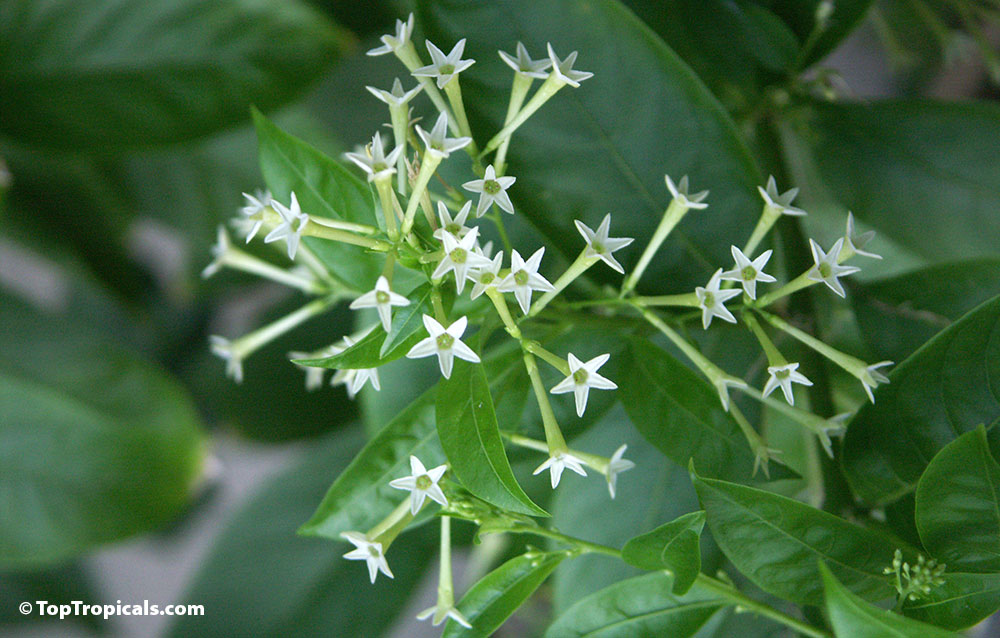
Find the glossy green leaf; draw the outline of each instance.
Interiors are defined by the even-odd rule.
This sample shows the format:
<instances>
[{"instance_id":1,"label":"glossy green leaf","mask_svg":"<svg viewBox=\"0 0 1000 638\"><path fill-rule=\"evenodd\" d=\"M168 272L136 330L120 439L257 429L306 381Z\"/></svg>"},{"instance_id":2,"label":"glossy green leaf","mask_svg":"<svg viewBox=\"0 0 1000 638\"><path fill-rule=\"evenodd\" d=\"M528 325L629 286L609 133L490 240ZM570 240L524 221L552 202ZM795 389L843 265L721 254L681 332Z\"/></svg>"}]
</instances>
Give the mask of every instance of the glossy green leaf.
<instances>
[{"instance_id":1,"label":"glossy green leaf","mask_svg":"<svg viewBox=\"0 0 1000 638\"><path fill-rule=\"evenodd\" d=\"M821 59L828 53L862 21L873 0L841 0L831 3L831 11L824 28L817 30L817 10L824 0L750 0L755 4L766 6L783 20L804 45L800 60L800 67L805 67Z\"/></svg>"},{"instance_id":2,"label":"glossy green leaf","mask_svg":"<svg viewBox=\"0 0 1000 638\"><path fill-rule=\"evenodd\" d=\"M440 382L437 389L436 408L437 429L441 445L457 478L474 495L500 508L532 516L549 516L546 512L531 501L520 486L510 467L500 434L488 381L483 365L456 361L451 377Z\"/></svg>"},{"instance_id":3,"label":"glossy green leaf","mask_svg":"<svg viewBox=\"0 0 1000 638\"><path fill-rule=\"evenodd\" d=\"M301 2L272 3L265 0L224 0L209 3L198 0L103 0L99 2L12 0L0 3L0 112L4 113L0 132L23 142L79 150L138 147L192 139L245 120L251 104L269 110L297 96L332 63L339 47L337 30L320 15Z\"/></svg>"},{"instance_id":4,"label":"glossy green leaf","mask_svg":"<svg viewBox=\"0 0 1000 638\"><path fill-rule=\"evenodd\" d=\"M446 624L441 638L486 638L499 628L507 618L525 602L566 556L566 552L530 552L510 560L488 574L469 589L458 603L457 608L473 627L468 630L449 618Z\"/></svg>"},{"instance_id":5,"label":"glossy green leaf","mask_svg":"<svg viewBox=\"0 0 1000 638\"><path fill-rule=\"evenodd\" d=\"M916 523L923 546L936 559L955 571L1000 573L1000 466L991 455L985 429L980 427L959 437L940 450L930 462L918 483L916 493Z\"/></svg>"},{"instance_id":6,"label":"glossy green leaf","mask_svg":"<svg viewBox=\"0 0 1000 638\"><path fill-rule=\"evenodd\" d=\"M348 561L341 557L351 546L346 543L295 535L297 523L309 515L327 487L330 474L342 471L364 442L359 429L323 438L298 461L267 483L240 508L221 531L180 602L205 605L205 615L176 617L165 634L171 638L210 636L218 638L257 636L268 638L304 638L318 636L363 637L384 635L400 615L434 558L438 531L429 527L404 534L397 539L386 554L395 579L380 577L371 585L363 561Z\"/></svg>"},{"instance_id":7,"label":"glossy green leaf","mask_svg":"<svg viewBox=\"0 0 1000 638\"><path fill-rule=\"evenodd\" d=\"M972 626L1000 609L1000 574L985 574L953 573L949 572L944 575L945 583L934 588L926 598L916 601L908 601L904 609L904 615L938 626L958 630Z\"/></svg>"},{"instance_id":8,"label":"glossy green leaf","mask_svg":"<svg viewBox=\"0 0 1000 638\"><path fill-rule=\"evenodd\" d=\"M694 588L682 597L668 592L676 588L672 576L663 572L639 576L617 583L579 601L560 616L545 633L545 638L629 638L637 636L669 636L673 638L687 638L695 635L714 613L727 603L713 593Z\"/></svg>"},{"instance_id":9,"label":"glossy green leaf","mask_svg":"<svg viewBox=\"0 0 1000 638\"><path fill-rule=\"evenodd\" d=\"M350 464L337 477L313 515L299 530L300 534L340 540L340 534L345 531L367 531L391 512L405 498L405 493L388 485L391 480L409 475L409 456L417 456L428 469L446 462L435 428L433 392L429 390L387 425L361 450Z\"/></svg>"},{"instance_id":10,"label":"glossy green leaf","mask_svg":"<svg viewBox=\"0 0 1000 638\"><path fill-rule=\"evenodd\" d=\"M0 566L22 568L56 564L104 543L149 531L167 523L188 503L202 467L204 442L195 408L185 391L162 371L94 330L62 318L35 313L10 297L0 297L0 465L0 511Z\"/></svg>"},{"instance_id":11,"label":"glossy green leaf","mask_svg":"<svg viewBox=\"0 0 1000 638\"><path fill-rule=\"evenodd\" d=\"M880 600L894 593L882 570L891 564L895 549L901 548L909 561L916 553L907 547L903 548L878 532L864 528L795 500L757 489L693 475L693 479L713 537L733 564L753 582L769 593L801 604L816 605L822 601L822 592L816 560L824 560L851 590L870 600Z\"/></svg>"},{"instance_id":12,"label":"glossy green leaf","mask_svg":"<svg viewBox=\"0 0 1000 638\"><path fill-rule=\"evenodd\" d=\"M907 618L898 614L879 608L860 598L840 583L829 568L820 562L819 571L822 577L826 609L837 638L958 638L957 634Z\"/></svg>"},{"instance_id":13,"label":"glossy green leaf","mask_svg":"<svg viewBox=\"0 0 1000 638\"><path fill-rule=\"evenodd\" d=\"M577 218L594 228L610 210L613 214L612 232L615 236L648 237L659 222L670 198L664 182L664 172L676 178L689 173L694 189L711 188L710 209L689 216L673 234L647 272L642 288L649 290L684 290L704 283L720 263L729 263L729 247L718 237L746 238L757 220L761 204L756 189L761 177L732 122L712 95L681 59L629 11L612 0L576 0L482 2L475 0L419 1L417 19L433 43L452 42L467 36L466 56L478 62L462 75L463 93L475 136L482 145L499 129L506 111L512 72L497 56L496 50L512 51L521 40L534 58L542 56L549 41L560 56L578 49L577 68L595 73L577 89L563 89L514 134L508 157L511 174L518 178L510 192L516 208L548 239L547 244L571 261L584 244L573 224ZM617 254L627 271L641 254L641 246L635 245ZM619 282L611 269L592 270L588 276Z\"/></svg>"},{"instance_id":14,"label":"glossy green leaf","mask_svg":"<svg viewBox=\"0 0 1000 638\"><path fill-rule=\"evenodd\" d=\"M891 383L876 388L874 404L864 406L848 427L842 449L842 467L854 493L868 502L881 504L891 502L912 491L931 458L943 447L958 436L982 424L990 424L1000 416L1000 349L1000 297L995 297L969 313L942 332L893 370L889 376Z\"/></svg>"},{"instance_id":15,"label":"glossy green leaf","mask_svg":"<svg viewBox=\"0 0 1000 638\"><path fill-rule=\"evenodd\" d=\"M629 540L622 549L622 559L633 566L646 570L667 570L673 573L673 594L683 595L690 589L701 570L700 537L705 521L705 512L699 511L686 514L647 533Z\"/></svg>"}]
</instances>

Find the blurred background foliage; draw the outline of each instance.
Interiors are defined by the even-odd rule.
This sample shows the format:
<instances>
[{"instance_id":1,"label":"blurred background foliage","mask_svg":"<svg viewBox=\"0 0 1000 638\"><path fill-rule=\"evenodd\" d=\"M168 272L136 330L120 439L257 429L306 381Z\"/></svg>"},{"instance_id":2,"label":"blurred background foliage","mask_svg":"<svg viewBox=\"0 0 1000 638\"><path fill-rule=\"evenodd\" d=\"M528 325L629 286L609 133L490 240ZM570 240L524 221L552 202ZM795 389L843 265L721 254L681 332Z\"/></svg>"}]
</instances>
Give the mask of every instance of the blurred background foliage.
<instances>
[{"instance_id":1,"label":"blurred background foliage","mask_svg":"<svg viewBox=\"0 0 1000 638\"><path fill-rule=\"evenodd\" d=\"M207 334L239 335L302 304L298 295L232 272L201 280L217 225L227 222L248 193L262 184L249 110L253 104L283 128L334 157L367 139L386 116L363 86L388 87L404 70L393 61L363 54L409 10L442 46L468 34L470 55L478 60L467 88L474 129L487 134L505 107L506 75L499 84L494 40L510 51L519 37L581 50L580 67L598 72L594 84L545 108L512 156L524 208L511 231L535 243L569 237L575 216L598 218L611 209L625 233L641 239L666 201L661 175L690 173L696 190L710 187L716 216L684 226L690 244L670 249L653 270L650 291L676 292L704 281L709 265L727 262L728 237L749 230L758 209L754 186L773 173L784 187L796 184L811 215L776 247L790 272L804 260L800 233L838 232L846 208L878 233L885 263L854 283L852 306L822 300L828 338L897 361L976 304L1000 292L1000 196L997 4L970 0L840 0L828 6L818 0L624 0L642 22L602 19L625 11L614 2L560 2L539 10L545 19L528 25L502 20L519 2L282 0L0 0L0 629L36 621L13 612L13 600L101 600L100 578L76 561L106 543L144 533L170 533L212 498L212 439L221 432L276 444L309 440L307 455L264 488L226 525L185 599L207 605L208 617L174 623L170 635L348 635L341 629L362 621L371 636L395 623L434 545L432 537L417 532L393 553L397 579L361 589L334 544L293 536L363 440L357 421L376 431L430 383L422 363L402 362L385 370L383 394L349 402L342 388L308 393L287 351L319 349L354 328L343 306L276 341L249 360L243 385L231 383L207 348ZM634 438L642 475L628 476L611 517L600 485L561 492L549 505L561 526L602 513L591 540L614 544L696 505L686 472ZM891 101L861 98L824 60L859 24L876 58L889 63ZM561 566L550 592L556 610L632 572L597 569L600 557ZM628 428L624 415L610 404L579 429L588 440ZM80 631L112 631L107 624L83 617ZM904 301L925 312L902 314L885 311ZM566 4L582 11L564 26L559 17ZM720 330L701 345L719 352ZM617 165L600 154L611 149L627 159ZM846 488L827 507L849 506ZM926 292L947 276L947 291ZM746 634L773 635L764 623ZM711 631L731 631L725 617ZM637 494L646 482L663 490Z\"/></svg>"}]
</instances>

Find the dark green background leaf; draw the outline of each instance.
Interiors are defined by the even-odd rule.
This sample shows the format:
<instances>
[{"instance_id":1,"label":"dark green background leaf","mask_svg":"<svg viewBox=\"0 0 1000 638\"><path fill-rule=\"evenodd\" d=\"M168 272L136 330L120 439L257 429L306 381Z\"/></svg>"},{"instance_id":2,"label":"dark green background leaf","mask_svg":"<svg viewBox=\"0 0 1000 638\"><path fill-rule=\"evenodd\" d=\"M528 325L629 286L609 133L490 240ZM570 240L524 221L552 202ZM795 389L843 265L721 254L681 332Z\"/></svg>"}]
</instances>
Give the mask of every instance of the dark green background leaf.
<instances>
[{"instance_id":1,"label":"dark green background leaf","mask_svg":"<svg viewBox=\"0 0 1000 638\"><path fill-rule=\"evenodd\" d=\"M908 602L904 608L906 615L931 624L955 630L964 629L977 623L1000 609L1000 574L983 574L953 573L949 572L944 575L945 583L934 588L926 598L915 602Z\"/></svg>"},{"instance_id":2,"label":"dark green background leaf","mask_svg":"<svg viewBox=\"0 0 1000 638\"><path fill-rule=\"evenodd\" d=\"M647 533L629 540L622 549L622 560L641 569L653 571L666 569L673 573L673 594L682 595L691 587L701 570L700 537L705 521L705 513L701 511L686 514Z\"/></svg>"}]
</instances>

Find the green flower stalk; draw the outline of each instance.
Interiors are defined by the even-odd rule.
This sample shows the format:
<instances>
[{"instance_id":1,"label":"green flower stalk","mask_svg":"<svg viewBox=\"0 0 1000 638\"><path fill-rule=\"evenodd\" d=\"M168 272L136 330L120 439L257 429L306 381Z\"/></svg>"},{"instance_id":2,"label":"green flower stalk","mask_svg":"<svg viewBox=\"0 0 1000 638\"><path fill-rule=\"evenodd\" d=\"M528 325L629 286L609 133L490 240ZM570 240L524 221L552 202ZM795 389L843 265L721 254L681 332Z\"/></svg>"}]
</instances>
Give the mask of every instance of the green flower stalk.
<instances>
[{"instance_id":1,"label":"green flower stalk","mask_svg":"<svg viewBox=\"0 0 1000 638\"><path fill-rule=\"evenodd\" d=\"M468 621L454 606L454 591L452 578L450 530L451 517L442 515L441 522L439 579L437 594L437 600L434 606L423 611L417 615L417 620L424 620L431 617L432 626L437 626L449 618L466 628L471 630L472 626Z\"/></svg>"},{"instance_id":2,"label":"green flower stalk","mask_svg":"<svg viewBox=\"0 0 1000 638\"><path fill-rule=\"evenodd\" d=\"M517 42L516 57L502 51L498 52L502 60L515 71L508 108L503 124L507 127L521 109L531 85L535 79L545 80L548 76L547 69L551 67L551 59L532 61L523 43ZM508 136L500 145L496 154L494 164L498 175L503 175L505 170L506 155L509 147L511 136Z\"/></svg>"},{"instance_id":3,"label":"green flower stalk","mask_svg":"<svg viewBox=\"0 0 1000 638\"><path fill-rule=\"evenodd\" d=\"M758 190L764 201L761 217L742 251L745 255L753 253L780 217L784 215L797 216L805 216L806 212L791 205L798 193L799 188L793 188L782 194L778 191L774 177L770 176L765 188L758 186Z\"/></svg>"},{"instance_id":4,"label":"green flower stalk","mask_svg":"<svg viewBox=\"0 0 1000 638\"><path fill-rule=\"evenodd\" d=\"M322 294L329 291L328 286L320 283L315 277L304 274L300 271L280 268L255 256L240 250L233 245L224 227L220 225L217 230L217 243L212 247L213 260L202 272L202 278L208 278L218 272L221 268L226 267L258 276L302 291L308 294Z\"/></svg>"}]
</instances>

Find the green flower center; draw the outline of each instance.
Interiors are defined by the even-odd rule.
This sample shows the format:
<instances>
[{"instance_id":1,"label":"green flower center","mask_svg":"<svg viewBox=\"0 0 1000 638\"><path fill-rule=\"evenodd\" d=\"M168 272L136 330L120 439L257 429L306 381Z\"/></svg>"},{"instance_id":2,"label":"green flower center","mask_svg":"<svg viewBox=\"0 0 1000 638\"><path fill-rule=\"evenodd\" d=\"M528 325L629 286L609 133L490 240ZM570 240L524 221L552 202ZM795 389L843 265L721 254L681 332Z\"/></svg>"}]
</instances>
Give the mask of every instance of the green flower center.
<instances>
[{"instance_id":1,"label":"green flower center","mask_svg":"<svg viewBox=\"0 0 1000 638\"><path fill-rule=\"evenodd\" d=\"M600 243L595 241L591 246L594 252L598 254L602 254L605 253L605 247Z\"/></svg>"},{"instance_id":2,"label":"green flower center","mask_svg":"<svg viewBox=\"0 0 1000 638\"><path fill-rule=\"evenodd\" d=\"M389 303L390 297L388 293L384 291L376 291L375 297L377 305L384 305Z\"/></svg>"},{"instance_id":3,"label":"green flower center","mask_svg":"<svg viewBox=\"0 0 1000 638\"><path fill-rule=\"evenodd\" d=\"M526 286L529 281L529 273L524 270L519 270L514 276L515 283L519 286Z\"/></svg>"},{"instance_id":4,"label":"green flower center","mask_svg":"<svg viewBox=\"0 0 1000 638\"><path fill-rule=\"evenodd\" d=\"M453 222L446 225L445 228L446 231L457 237L463 227L457 223Z\"/></svg>"},{"instance_id":5,"label":"green flower center","mask_svg":"<svg viewBox=\"0 0 1000 638\"><path fill-rule=\"evenodd\" d=\"M588 373L585 369L581 368L574 372L572 376L575 384L580 385L585 384L588 378Z\"/></svg>"},{"instance_id":6,"label":"green flower center","mask_svg":"<svg viewBox=\"0 0 1000 638\"><path fill-rule=\"evenodd\" d=\"M387 164L383 162L374 162L373 165L373 172L378 173L386 170L389 168Z\"/></svg>"},{"instance_id":7,"label":"green flower center","mask_svg":"<svg viewBox=\"0 0 1000 638\"><path fill-rule=\"evenodd\" d=\"M450 334L444 333L446 334L439 335L436 340L437 344L439 350L446 350L451 349L454 343L454 339Z\"/></svg>"},{"instance_id":8,"label":"green flower center","mask_svg":"<svg viewBox=\"0 0 1000 638\"><path fill-rule=\"evenodd\" d=\"M373 545L369 545L368 547L368 551L371 557L375 558L379 558L380 557L380 553L377 548Z\"/></svg>"},{"instance_id":9,"label":"green flower center","mask_svg":"<svg viewBox=\"0 0 1000 638\"><path fill-rule=\"evenodd\" d=\"M417 489L422 491L426 491L431 487L433 483L430 477L426 474L420 476L416 478L415 484Z\"/></svg>"},{"instance_id":10,"label":"green flower center","mask_svg":"<svg viewBox=\"0 0 1000 638\"><path fill-rule=\"evenodd\" d=\"M757 275L757 270L752 266L748 265L742 269L741 274L743 280L748 281L752 281L756 279Z\"/></svg>"},{"instance_id":11,"label":"green flower center","mask_svg":"<svg viewBox=\"0 0 1000 638\"><path fill-rule=\"evenodd\" d=\"M790 377L791 372L788 368L784 368L775 372L775 377L782 380Z\"/></svg>"},{"instance_id":12,"label":"green flower center","mask_svg":"<svg viewBox=\"0 0 1000 638\"><path fill-rule=\"evenodd\" d=\"M491 272L485 272L480 275L480 283L487 285L493 282L496 276Z\"/></svg>"},{"instance_id":13,"label":"green flower center","mask_svg":"<svg viewBox=\"0 0 1000 638\"><path fill-rule=\"evenodd\" d=\"M715 298L713 293L706 291L703 294L703 305L706 307L713 307L715 304Z\"/></svg>"},{"instance_id":14,"label":"green flower center","mask_svg":"<svg viewBox=\"0 0 1000 638\"><path fill-rule=\"evenodd\" d=\"M501 191L501 187L498 181L494 180L485 180L483 187L483 192L489 195L496 195Z\"/></svg>"},{"instance_id":15,"label":"green flower center","mask_svg":"<svg viewBox=\"0 0 1000 638\"><path fill-rule=\"evenodd\" d=\"M454 248L449 254L451 261L456 264L464 264L467 260L467 251L462 248Z\"/></svg>"},{"instance_id":16,"label":"green flower center","mask_svg":"<svg viewBox=\"0 0 1000 638\"><path fill-rule=\"evenodd\" d=\"M454 65L449 64L445 64L439 67L439 73L442 75L449 75L454 73L455 69Z\"/></svg>"},{"instance_id":17,"label":"green flower center","mask_svg":"<svg viewBox=\"0 0 1000 638\"><path fill-rule=\"evenodd\" d=\"M818 271L821 277L825 279L830 277L832 274L832 267L827 262L823 262L818 265Z\"/></svg>"}]
</instances>

